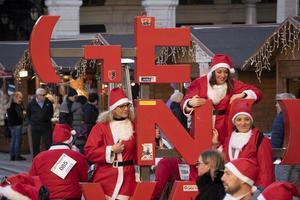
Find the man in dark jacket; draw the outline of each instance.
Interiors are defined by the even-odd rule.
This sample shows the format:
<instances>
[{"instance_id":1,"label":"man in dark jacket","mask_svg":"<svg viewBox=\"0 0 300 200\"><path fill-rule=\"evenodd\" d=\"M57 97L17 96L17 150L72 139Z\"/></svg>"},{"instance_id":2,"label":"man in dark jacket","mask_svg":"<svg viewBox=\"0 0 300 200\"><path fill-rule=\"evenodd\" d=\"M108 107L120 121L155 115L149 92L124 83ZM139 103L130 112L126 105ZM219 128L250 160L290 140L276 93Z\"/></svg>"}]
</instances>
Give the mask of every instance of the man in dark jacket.
<instances>
[{"instance_id":1,"label":"man in dark jacket","mask_svg":"<svg viewBox=\"0 0 300 200\"><path fill-rule=\"evenodd\" d=\"M88 97L88 102L85 103L82 109L83 109L84 119L84 123L86 124L87 130L87 132L89 135L90 131L95 124L98 117L99 112L98 109L98 99L99 97L97 93L90 93Z\"/></svg>"},{"instance_id":2,"label":"man in dark jacket","mask_svg":"<svg viewBox=\"0 0 300 200\"><path fill-rule=\"evenodd\" d=\"M46 90L42 88L38 88L36 91L36 95L28 105L27 110L27 114L31 128L32 134L33 156L34 158L40 151L40 143L42 137L46 148L48 150L52 143L52 126L51 119L53 115L53 106L51 102L46 98Z\"/></svg>"},{"instance_id":3,"label":"man in dark jacket","mask_svg":"<svg viewBox=\"0 0 300 200\"><path fill-rule=\"evenodd\" d=\"M8 119L8 126L11 134L10 155L10 160L26 160L25 158L20 155L22 140L22 135L23 115L24 108L22 104L23 96L21 92L15 92L13 98L13 102L12 102L10 107L7 111Z\"/></svg>"}]
</instances>

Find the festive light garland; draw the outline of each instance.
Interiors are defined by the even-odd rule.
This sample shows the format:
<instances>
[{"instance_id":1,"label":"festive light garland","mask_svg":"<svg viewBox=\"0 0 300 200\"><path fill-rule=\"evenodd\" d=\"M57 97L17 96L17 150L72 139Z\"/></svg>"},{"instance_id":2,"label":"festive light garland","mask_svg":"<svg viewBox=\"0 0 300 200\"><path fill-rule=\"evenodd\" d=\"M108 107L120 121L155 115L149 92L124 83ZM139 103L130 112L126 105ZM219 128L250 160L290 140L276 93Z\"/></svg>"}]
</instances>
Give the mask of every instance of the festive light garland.
<instances>
[{"instance_id":1,"label":"festive light garland","mask_svg":"<svg viewBox=\"0 0 300 200\"><path fill-rule=\"evenodd\" d=\"M191 62L196 62L196 54L195 56L196 48L196 42L192 40L191 43L192 44L188 47L162 47L159 54L156 58L156 64L164 65L171 64L169 63L177 64L177 61L184 58L187 54L191 59Z\"/></svg>"},{"instance_id":2,"label":"festive light garland","mask_svg":"<svg viewBox=\"0 0 300 200\"><path fill-rule=\"evenodd\" d=\"M295 57L295 53L296 47L299 52L300 46L300 32L299 27L292 22L288 20L281 25L277 31L272 34L258 51L258 52L248 59L242 67L244 71L248 65L252 66L256 68L255 71L258 79L261 83L261 75L263 70L271 70L271 62L270 64L271 57L275 55L274 51L275 52L279 52L286 55L291 52L293 57Z\"/></svg>"},{"instance_id":3,"label":"festive light garland","mask_svg":"<svg viewBox=\"0 0 300 200\"><path fill-rule=\"evenodd\" d=\"M191 62L196 62L196 46L197 46L196 42L192 40L190 47L162 47L159 54L156 58L156 63L161 65L172 64L170 63L177 64L178 60L182 59L187 55L191 58ZM93 60L88 60L81 57L79 60L71 70L70 74L78 78L86 75L86 70L89 68L94 70L98 67L101 67L101 61L95 59ZM23 55L16 65L14 72L14 77L15 75L16 80L20 81L21 77L19 76L19 72L23 70L29 71L33 69L33 65L32 65L30 53L28 49L26 49L23 54ZM101 39L101 35L98 33L92 41L92 45L105 45ZM58 66L55 61L51 57L52 64L56 70L57 75L60 69L61 71L64 66ZM100 76L96 74L96 80L98 81L100 80ZM36 75L34 72L34 76Z\"/></svg>"},{"instance_id":4,"label":"festive light garland","mask_svg":"<svg viewBox=\"0 0 300 200\"><path fill-rule=\"evenodd\" d=\"M86 69L90 67L90 68L95 69L96 66L100 66L101 64L99 61L95 60L87 60L83 58L79 58L81 59L76 63L74 67L69 67L70 71L70 75L71 74L78 78L78 77L85 76L86 72ZM26 49L23 54L21 58L15 66L14 75L17 81L20 82L21 78L19 74L22 70L30 71L33 70L33 65L32 65L30 53L28 49ZM94 45L104 45L101 41L100 36L98 33L93 40L92 43ZM53 65L55 69L57 74L59 74L59 71L63 69L63 66L58 66L55 61L51 58L52 64ZM35 71L33 75L34 76L36 76Z\"/></svg>"}]
</instances>

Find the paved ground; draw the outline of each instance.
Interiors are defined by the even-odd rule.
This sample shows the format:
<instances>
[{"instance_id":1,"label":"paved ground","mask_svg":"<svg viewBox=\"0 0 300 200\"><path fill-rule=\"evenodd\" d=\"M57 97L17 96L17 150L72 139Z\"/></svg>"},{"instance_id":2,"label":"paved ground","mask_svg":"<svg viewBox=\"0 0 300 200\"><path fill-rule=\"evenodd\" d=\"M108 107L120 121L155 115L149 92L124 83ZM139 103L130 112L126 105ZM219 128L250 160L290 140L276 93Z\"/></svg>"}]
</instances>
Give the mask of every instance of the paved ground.
<instances>
[{"instance_id":1,"label":"paved ground","mask_svg":"<svg viewBox=\"0 0 300 200\"><path fill-rule=\"evenodd\" d=\"M27 159L26 161L10 161L10 155L7 153L0 152L0 178L4 176L7 176L23 172L28 172L29 169L31 165L32 157L32 156L28 154L26 155L21 155Z\"/></svg>"}]
</instances>

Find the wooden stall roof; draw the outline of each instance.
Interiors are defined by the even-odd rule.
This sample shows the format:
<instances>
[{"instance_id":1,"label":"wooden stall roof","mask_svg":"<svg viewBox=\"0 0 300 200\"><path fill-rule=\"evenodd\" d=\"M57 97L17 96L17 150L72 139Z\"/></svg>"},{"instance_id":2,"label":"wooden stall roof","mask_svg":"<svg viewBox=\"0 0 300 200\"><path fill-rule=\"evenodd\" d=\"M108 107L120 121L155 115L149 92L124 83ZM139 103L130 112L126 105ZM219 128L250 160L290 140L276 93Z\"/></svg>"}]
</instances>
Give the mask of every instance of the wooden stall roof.
<instances>
[{"instance_id":1,"label":"wooden stall roof","mask_svg":"<svg viewBox=\"0 0 300 200\"><path fill-rule=\"evenodd\" d=\"M279 27L274 30L260 46L252 55L246 58L241 70L254 69L257 74L258 79L261 80L261 74L263 70L271 70L272 63L276 54L281 53L287 53L289 50L292 54L296 48L300 49L300 17L299 16L295 17L288 17L285 21L281 23Z\"/></svg>"},{"instance_id":2,"label":"wooden stall roof","mask_svg":"<svg viewBox=\"0 0 300 200\"><path fill-rule=\"evenodd\" d=\"M225 53L232 57L234 62L235 68L240 68L244 62L261 44L279 25L231 25L223 26L195 26L191 28L192 39L199 44L201 48L211 56L218 53ZM18 61L22 56L24 52L28 47L28 41L22 42L0 42L0 61L7 70L13 70ZM99 33L101 42L108 45L122 45L123 48L134 49L134 34L111 34L105 33L100 35ZM84 39L55 40L51 41L51 48L81 48L82 46L91 44L94 37L90 36L89 38L85 37ZM75 65L79 58L54 57L53 59L58 66L70 67Z\"/></svg>"},{"instance_id":3,"label":"wooden stall roof","mask_svg":"<svg viewBox=\"0 0 300 200\"><path fill-rule=\"evenodd\" d=\"M0 42L0 63L5 67L7 71L13 71L16 65L23 55L25 50L27 50L29 46L28 45L28 41L9 42L3 41L4 42ZM93 39L93 38L89 39L73 39L55 40L51 41L51 48L80 48L84 45L90 45ZM53 58L53 59L58 66L69 67L76 65L74 64L80 59L76 58Z\"/></svg>"},{"instance_id":4,"label":"wooden stall roof","mask_svg":"<svg viewBox=\"0 0 300 200\"><path fill-rule=\"evenodd\" d=\"M247 58L258 48L261 43L279 26L274 24L267 25L241 25L205 26L199 26L191 27L191 31L194 36L207 48L215 54L224 53L232 57L235 68L239 69Z\"/></svg>"}]
</instances>

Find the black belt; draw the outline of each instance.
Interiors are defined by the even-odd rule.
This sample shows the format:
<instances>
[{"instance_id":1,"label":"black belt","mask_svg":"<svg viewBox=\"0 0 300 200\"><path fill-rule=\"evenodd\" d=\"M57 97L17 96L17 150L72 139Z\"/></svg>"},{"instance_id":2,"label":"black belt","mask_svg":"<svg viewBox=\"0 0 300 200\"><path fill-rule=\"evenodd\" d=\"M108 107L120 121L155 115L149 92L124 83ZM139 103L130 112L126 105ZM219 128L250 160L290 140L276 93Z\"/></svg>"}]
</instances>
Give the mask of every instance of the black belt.
<instances>
[{"instance_id":1,"label":"black belt","mask_svg":"<svg viewBox=\"0 0 300 200\"><path fill-rule=\"evenodd\" d=\"M134 164L133 160L128 160L124 161L120 162L122 161L115 161L112 163L111 164L112 166L116 168L117 167L125 166L134 165Z\"/></svg>"},{"instance_id":2,"label":"black belt","mask_svg":"<svg viewBox=\"0 0 300 200\"><path fill-rule=\"evenodd\" d=\"M226 110L213 110L213 115L225 115L226 114Z\"/></svg>"}]
</instances>

